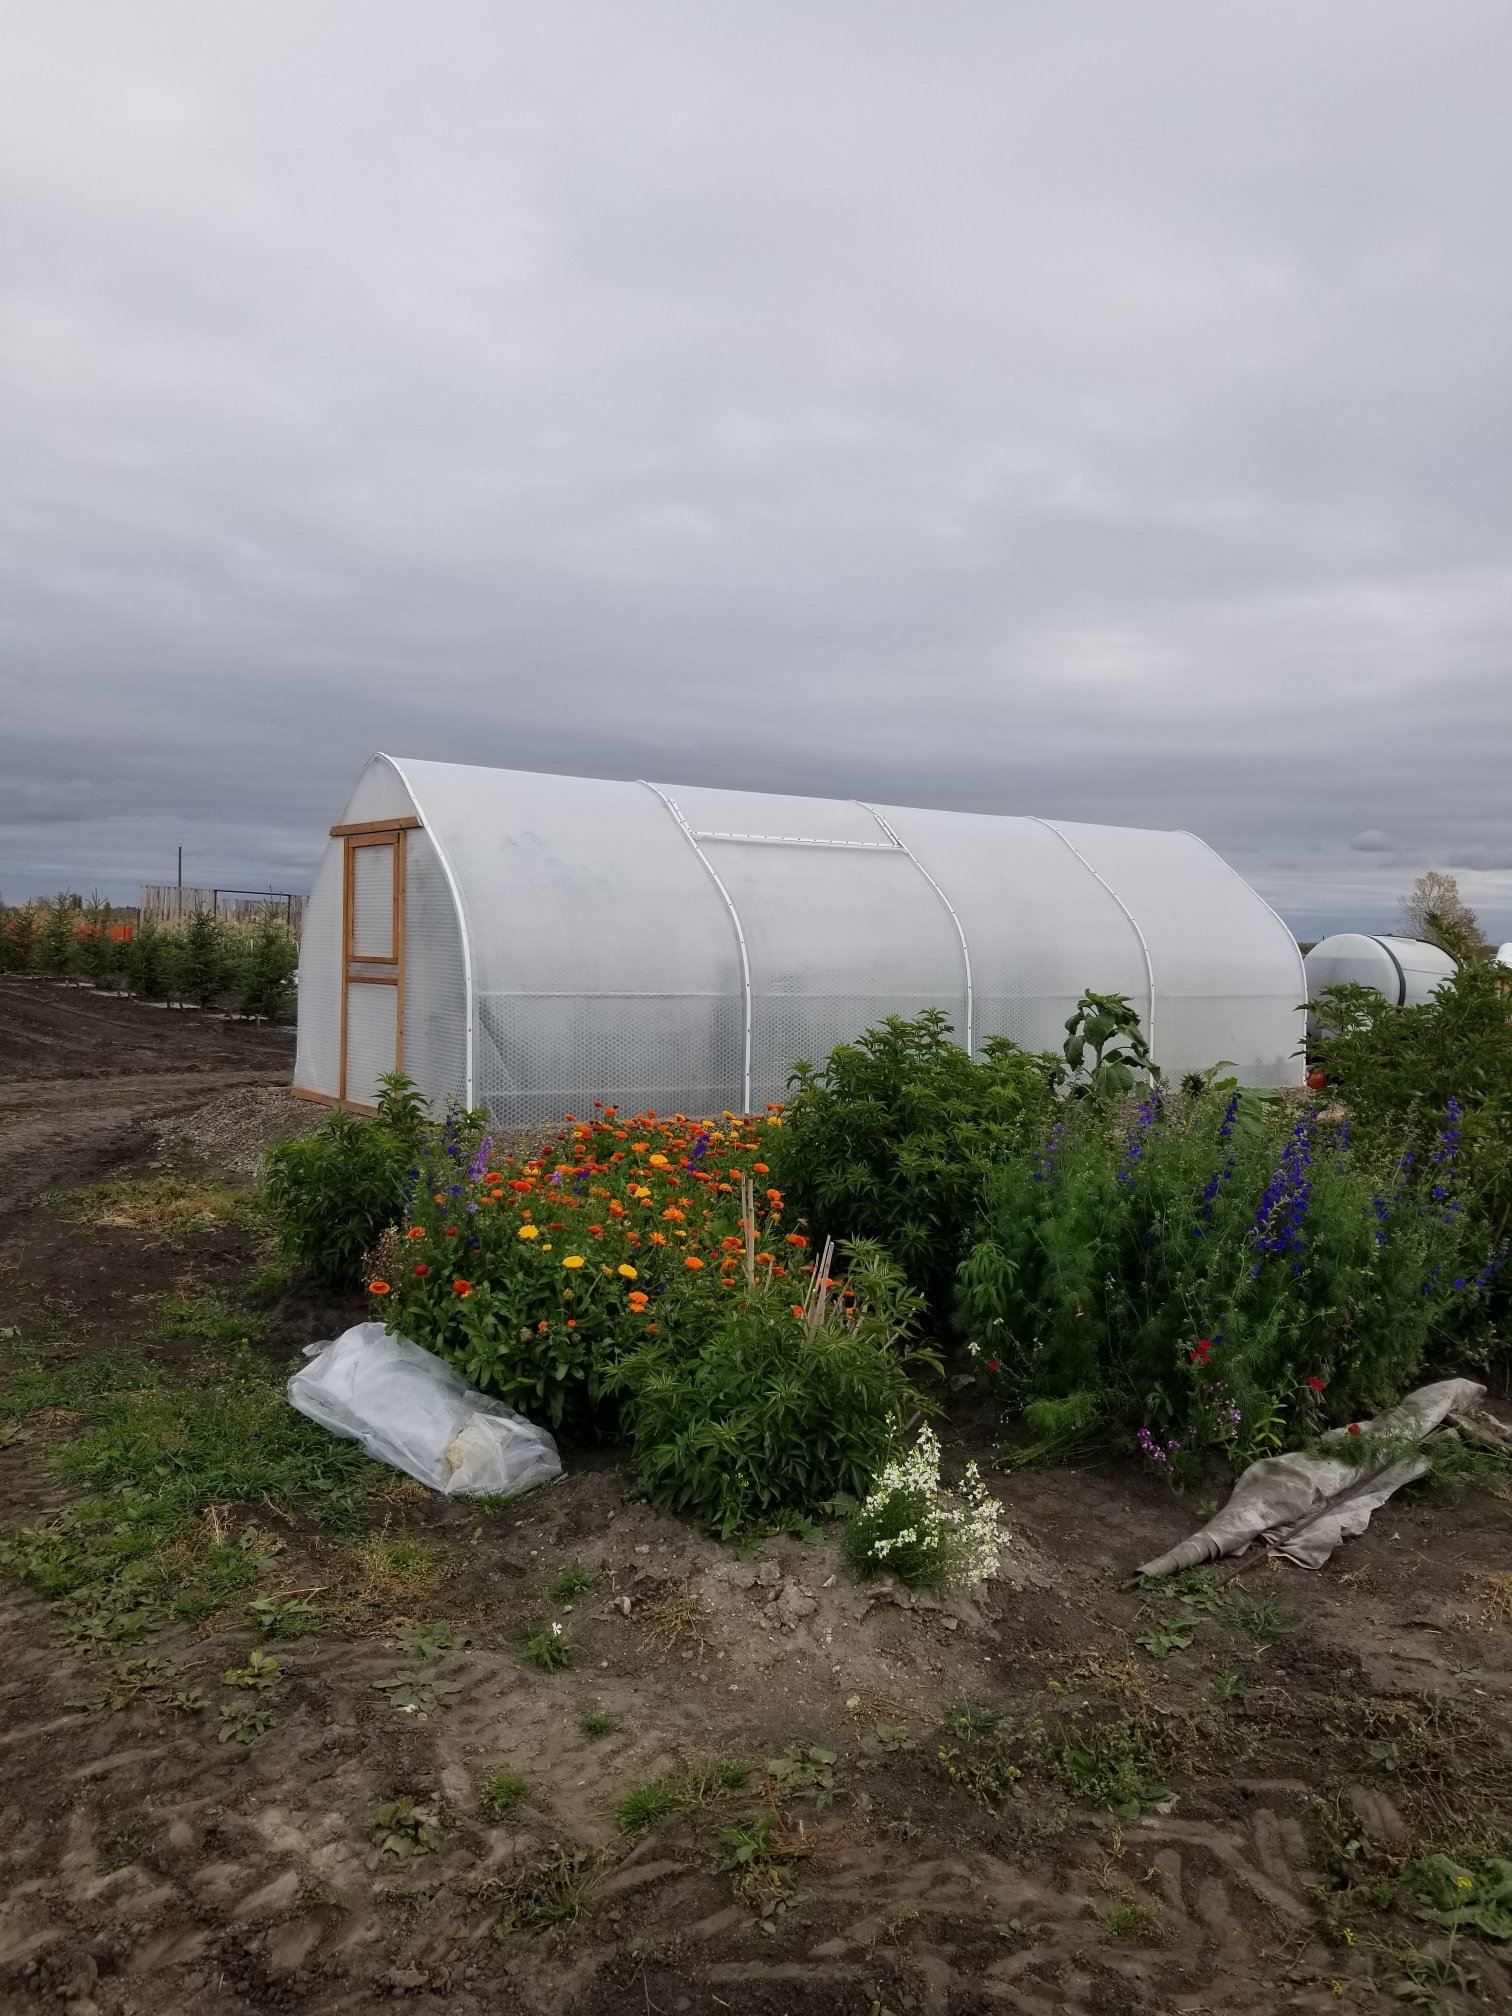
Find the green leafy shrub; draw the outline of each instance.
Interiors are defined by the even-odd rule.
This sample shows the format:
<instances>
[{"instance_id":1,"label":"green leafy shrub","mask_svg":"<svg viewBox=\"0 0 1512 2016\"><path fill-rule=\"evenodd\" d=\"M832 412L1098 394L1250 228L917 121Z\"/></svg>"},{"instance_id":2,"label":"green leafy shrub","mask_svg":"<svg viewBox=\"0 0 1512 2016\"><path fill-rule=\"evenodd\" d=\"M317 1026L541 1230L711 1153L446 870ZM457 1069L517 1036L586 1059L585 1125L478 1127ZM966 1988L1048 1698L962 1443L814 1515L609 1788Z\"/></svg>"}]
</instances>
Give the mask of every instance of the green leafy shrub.
<instances>
[{"instance_id":1,"label":"green leafy shrub","mask_svg":"<svg viewBox=\"0 0 1512 2016\"><path fill-rule=\"evenodd\" d=\"M1260 1423L1272 1437L1375 1411L1398 1396L1491 1277L1467 1258L1454 1115L1446 1115L1422 1168L1351 1141L1349 1126L1250 1092L1170 1094L1151 1086L1135 1108L1104 1112L1094 1100L1067 1108L1035 1155L1003 1163L990 1183L979 1233L960 1270L957 1313L973 1351L997 1365L1017 1400L1074 1400L1077 1432L1086 1430L1089 1395L1108 1424L1141 1428L1140 1445L1158 1470L1181 1471L1201 1447L1219 1446L1246 1458Z\"/></svg>"},{"instance_id":2,"label":"green leafy shrub","mask_svg":"<svg viewBox=\"0 0 1512 2016\"><path fill-rule=\"evenodd\" d=\"M773 1142L772 1158L784 1196L822 1235L880 1241L937 1311L946 1307L951 1280L986 1177L1038 1131L1050 1109L1059 1067L1053 1060L1032 1056L1001 1036L988 1038L979 1062L952 1040L946 1014L934 1008L909 1021L893 1016L850 1044L838 1045L822 1068L795 1067L792 1094Z\"/></svg>"},{"instance_id":3,"label":"green leafy shrub","mask_svg":"<svg viewBox=\"0 0 1512 2016\"><path fill-rule=\"evenodd\" d=\"M263 1195L277 1223L284 1256L323 1286L340 1291L362 1282L364 1257L403 1213L419 1146L424 1107L411 1082L400 1073L384 1078L378 1117L370 1120L334 1109L319 1132L273 1145L266 1157Z\"/></svg>"},{"instance_id":4,"label":"green leafy shrub","mask_svg":"<svg viewBox=\"0 0 1512 2016\"><path fill-rule=\"evenodd\" d=\"M773 1291L755 1293L726 1308L698 1346L650 1340L620 1362L614 1375L636 1452L638 1488L652 1501L692 1516L725 1538L746 1527L813 1515L837 1496L863 1497L899 1439L904 1422L919 1404L909 1374L904 1341L913 1316L899 1274L875 1251L868 1258L873 1277L893 1299L865 1301L855 1273L852 1310L815 1324Z\"/></svg>"},{"instance_id":5,"label":"green leafy shrub","mask_svg":"<svg viewBox=\"0 0 1512 2016\"><path fill-rule=\"evenodd\" d=\"M1469 1253L1501 1253L1512 1238L1512 981L1505 969L1474 958L1460 944L1461 968L1426 1003L1398 1009L1372 990L1355 984L1331 988L1316 1003L1316 1057L1328 1073L1328 1095L1342 1099L1357 1135L1383 1156L1431 1158L1440 1123L1452 1099L1458 1107L1460 1190ZM1460 1336L1475 1356L1488 1357L1502 1350L1512 1321L1512 1269L1497 1268L1481 1304L1460 1304Z\"/></svg>"}]
</instances>

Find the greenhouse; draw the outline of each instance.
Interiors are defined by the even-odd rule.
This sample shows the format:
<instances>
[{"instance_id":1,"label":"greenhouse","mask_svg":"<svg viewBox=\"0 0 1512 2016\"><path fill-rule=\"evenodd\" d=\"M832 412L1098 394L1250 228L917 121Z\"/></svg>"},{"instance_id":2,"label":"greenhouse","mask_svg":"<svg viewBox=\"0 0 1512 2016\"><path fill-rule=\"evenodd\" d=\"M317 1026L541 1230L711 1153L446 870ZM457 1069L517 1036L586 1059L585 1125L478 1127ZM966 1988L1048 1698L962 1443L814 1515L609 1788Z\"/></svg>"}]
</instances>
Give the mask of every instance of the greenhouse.
<instances>
[{"instance_id":1,"label":"greenhouse","mask_svg":"<svg viewBox=\"0 0 1512 2016\"><path fill-rule=\"evenodd\" d=\"M1215 852L1193 834L495 769L377 755L366 766L332 834L307 910L300 956L296 1092L362 1110L376 1099L381 1075L402 1067L436 1106L456 1097L506 1123L556 1119L603 1099L627 1109L719 1114L782 1099L795 1060L814 1063L885 1016L941 1008L969 1050L1000 1034L1034 1049L1058 1049L1077 998L1086 988L1127 996L1142 1014L1152 1053L1171 1075L1227 1061L1246 1084L1300 1083L1305 987L1299 948L1283 922Z\"/></svg>"}]
</instances>

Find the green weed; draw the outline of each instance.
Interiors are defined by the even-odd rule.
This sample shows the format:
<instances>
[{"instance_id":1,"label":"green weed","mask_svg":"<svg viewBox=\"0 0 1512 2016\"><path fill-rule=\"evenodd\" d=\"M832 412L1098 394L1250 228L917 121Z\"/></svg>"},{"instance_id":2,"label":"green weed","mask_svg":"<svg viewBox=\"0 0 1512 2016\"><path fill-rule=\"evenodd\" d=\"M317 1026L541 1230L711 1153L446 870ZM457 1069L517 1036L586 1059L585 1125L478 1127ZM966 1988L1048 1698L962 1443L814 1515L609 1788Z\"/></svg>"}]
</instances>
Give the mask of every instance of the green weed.
<instances>
[{"instance_id":1,"label":"green weed","mask_svg":"<svg viewBox=\"0 0 1512 2016\"><path fill-rule=\"evenodd\" d=\"M790 1899L792 1883L791 1861L803 1844L783 1828L776 1814L768 1812L751 1821L722 1830L720 1837L726 1849L725 1869L732 1874L732 1890L737 1899L769 1918Z\"/></svg>"},{"instance_id":2,"label":"green weed","mask_svg":"<svg viewBox=\"0 0 1512 2016\"><path fill-rule=\"evenodd\" d=\"M285 1677L283 1666L276 1656L255 1649L250 1653L246 1667L226 1669L221 1676L225 1685L256 1691L265 1691L280 1685Z\"/></svg>"},{"instance_id":3,"label":"green weed","mask_svg":"<svg viewBox=\"0 0 1512 2016\"><path fill-rule=\"evenodd\" d=\"M247 1614L267 1638L297 1639L320 1629L324 1621L322 1614L310 1599L264 1595L253 1600L247 1607Z\"/></svg>"},{"instance_id":4,"label":"green weed","mask_svg":"<svg viewBox=\"0 0 1512 2016\"><path fill-rule=\"evenodd\" d=\"M1163 1659L1190 1648L1193 1641L1193 1625L1175 1618L1153 1622L1135 1641L1151 1658Z\"/></svg>"},{"instance_id":5,"label":"green weed","mask_svg":"<svg viewBox=\"0 0 1512 2016\"><path fill-rule=\"evenodd\" d=\"M598 1712L590 1712L582 1717L579 1725L582 1734L591 1740L597 1740L614 1733L618 1730L619 1724L615 1717L606 1713Z\"/></svg>"},{"instance_id":6,"label":"green weed","mask_svg":"<svg viewBox=\"0 0 1512 2016\"><path fill-rule=\"evenodd\" d=\"M410 1794L378 1807L374 1815L371 1830L380 1853L407 1859L433 1852L441 1846L444 1836L444 1824L440 1808L435 1804L419 1802Z\"/></svg>"},{"instance_id":7,"label":"green weed","mask_svg":"<svg viewBox=\"0 0 1512 2016\"><path fill-rule=\"evenodd\" d=\"M783 1797L812 1799L816 1810L822 1810L832 1803L837 1788L836 1753L816 1746L793 1747L779 1757L767 1761L766 1773L775 1793Z\"/></svg>"},{"instance_id":8,"label":"green weed","mask_svg":"<svg viewBox=\"0 0 1512 2016\"><path fill-rule=\"evenodd\" d=\"M554 1671L568 1668L573 1664L574 1650L570 1634L561 1624L540 1622L526 1627L521 1634L519 1642L522 1656L543 1670Z\"/></svg>"},{"instance_id":9,"label":"green weed","mask_svg":"<svg viewBox=\"0 0 1512 2016\"><path fill-rule=\"evenodd\" d=\"M249 1747L277 1723L276 1713L267 1705L256 1704L248 1706L229 1706L221 1710L218 1739L221 1744L234 1741Z\"/></svg>"},{"instance_id":10,"label":"green weed","mask_svg":"<svg viewBox=\"0 0 1512 2016\"><path fill-rule=\"evenodd\" d=\"M411 1656L426 1660L438 1659L447 1652L465 1647L470 1642L468 1636L454 1625L443 1622L406 1627L398 1632L396 1640L400 1650Z\"/></svg>"},{"instance_id":11,"label":"green weed","mask_svg":"<svg viewBox=\"0 0 1512 2016\"><path fill-rule=\"evenodd\" d=\"M461 1683L447 1682L431 1676L422 1669L415 1672L395 1676L371 1683L373 1690L385 1694L391 1706L403 1711L415 1713L422 1719L450 1705L450 1698L461 1691Z\"/></svg>"},{"instance_id":12,"label":"green weed","mask_svg":"<svg viewBox=\"0 0 1512 2016\"><path fill-rule=\"evenodd\" d=\"M578 1564L573 1564L560 1572L548 1585L546 1594L554 1601L566 1601L586 1592L593 1586L595 1577Z\"/></svg>"},{"instance_id":13,"label":"green weed","mask_svg":"<svg viewBox=\"0 0 1512 2016\"><path fill-rule=\"evenodd\" d=\"M528 1797L529 1786L524 1778L505 1770L498 1770L485 1779L479 1789L479 1802L483 1811L492 1819L502 1820Z\"/></svg>"},{"instance_id":14,"label":"green weed","mask_svg":"<svg viewBox=\"0 0 1512 2016\"><path fill-rule=\"evenodd\" d=\"M1229 1606L1229 1614L1237 1625L1260 1642L1273 1642L1286 1634L1292 1627L1293 1620L1289 1612L1280 1604L1270 1599L1251 1599L1239 1597L1232 1600Z\"/></svg>"}]
</instances>

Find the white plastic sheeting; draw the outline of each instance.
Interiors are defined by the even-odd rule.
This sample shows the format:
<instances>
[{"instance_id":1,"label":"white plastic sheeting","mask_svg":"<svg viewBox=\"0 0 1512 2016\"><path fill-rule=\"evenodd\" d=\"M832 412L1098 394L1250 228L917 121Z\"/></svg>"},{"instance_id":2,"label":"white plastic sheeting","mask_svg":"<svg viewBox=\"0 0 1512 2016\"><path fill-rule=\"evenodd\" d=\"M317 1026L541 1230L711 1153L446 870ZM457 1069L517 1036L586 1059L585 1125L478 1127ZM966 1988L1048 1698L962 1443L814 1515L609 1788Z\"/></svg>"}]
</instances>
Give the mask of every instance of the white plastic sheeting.
<instances>
[{"instance_id":1,"label":"white plastic sheeting","mask_svg":"<svg viewBox=\"0 0 1512 2016\"><path fill-rule=\"evenodd\" d=\"M502 1402L472 1389L442 1360L408 1340L388 1334L381 1323L355 1325L329 1344L310 1347L311 1361L288 1380L287 1394L295 1409L342 1438L356 1441L373 1459L393 1466L444 1495L513 1495L561 1474L559 1454L552 1435Z\"/></svg>"},{"instance_id":2,"label":"white plastic sheeting","mask_svg":"<svg viewBox=\"0 0 1512 2016\"><path fill-rule=\"evenodd\" d=\"M1170 1073L1227 1062L1251 1085L1300 1083L1305 988L1300 955L1289 930L1232 869L1192 834L478 768L378 756L366 767L338 824L407 820L402 1061L433 1102L457 1095L505 1122L552 1120L601 1098L629 1109L715 1113L782 1097L794 1061L815 1062L886 1015L939 1007L974 1052L995 1032L1035 1048L1055 1048L1084 988L1128 995L1144 1017L1155 1055ZM297 1088L337 1098L343 955L343 840L335 838L310 903L302 943Z\"/></svg>"}]
</instances>

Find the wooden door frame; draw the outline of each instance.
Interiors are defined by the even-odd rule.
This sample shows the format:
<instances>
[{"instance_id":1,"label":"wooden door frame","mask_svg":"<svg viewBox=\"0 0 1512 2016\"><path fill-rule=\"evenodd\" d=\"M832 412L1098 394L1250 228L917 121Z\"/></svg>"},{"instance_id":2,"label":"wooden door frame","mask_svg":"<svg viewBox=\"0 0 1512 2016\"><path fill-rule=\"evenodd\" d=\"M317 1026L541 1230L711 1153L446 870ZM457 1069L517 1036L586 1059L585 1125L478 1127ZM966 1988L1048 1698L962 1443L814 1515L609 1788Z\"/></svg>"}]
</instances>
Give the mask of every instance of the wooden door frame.
<instances>
[{"instance_id":1,"label":"wooden door frame","mask_svg":"<svg viewBox=\"0 0 1512 2016\"><path fill-rule=\"evenodd\" d=\"M370 821L331 830L343 843L343 891L340 972L340 1027L338 1093L335 1103L349 1110L370 1113L377 1109L347 1097L349 987L355 984L387 986L395 989L396 1027L394 1071L402 1070L404 1046L404 1001L407 862L406 833L420 822L412 817L387 821ZM376 846L393 847L393 877L391 939L392 957L357 953L353 949L355 857L358 850ZM364 973L351 970L364 965L390 967L390 973Z\"/></svg>"}]
</instances>

